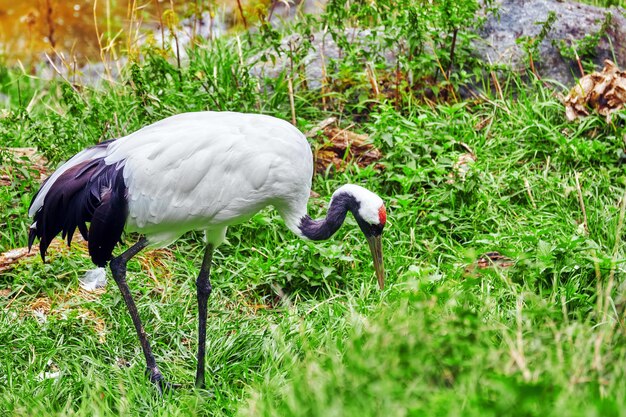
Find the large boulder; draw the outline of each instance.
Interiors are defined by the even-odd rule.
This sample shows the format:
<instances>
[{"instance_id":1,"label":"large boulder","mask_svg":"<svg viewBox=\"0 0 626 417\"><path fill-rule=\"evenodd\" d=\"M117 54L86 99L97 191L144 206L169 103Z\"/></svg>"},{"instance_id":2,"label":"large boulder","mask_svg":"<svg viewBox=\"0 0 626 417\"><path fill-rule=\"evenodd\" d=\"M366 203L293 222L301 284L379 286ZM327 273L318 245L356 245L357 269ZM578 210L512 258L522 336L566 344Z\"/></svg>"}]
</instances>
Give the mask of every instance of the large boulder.
<instances>
[{"instance_id":1,"label":"large boulder","mask_svg":"<svg viewBox=\"0 0 626 417\"><path fill-rule=\"evenodd\" d=\"M616 7L604 8L579 3L554 0L499 0L494 5L496 12L484 10L485 24L475 30L479 37L474 41L475 52L482 61L505 66L517 72L524 72L530 68L528 53L522 45L525 36L527 42L539 39L539 34L552 11L556 18L534 52L533 60L537 74L543 78L555 80L568 86L581 76L576 60L562 53L563 47L575 46L579 54L583 52L581 40L603 32L591 54L581 58L592 59L599 69L605 59L611 59L621 68L626 68L626 9ZM315 89L321 86L324 73L331 74L333 68L326 68L330 59L342 59L343 52L330 35L322 32L314 32L310 38L311 44L303 60L304 76L308 87ZM253 75L275 78L291 67L287 52L279 52L269 49L251 60L254 64L252 70ZM346 37L359 47L367 49L377 40L376 32L385 28L365 29L352 28L346 30ZM283 51L296 50L302 43L302 38L296 34L283 38L279 50ZM382 52L391 69L395 66L397 50L390 49ZM611 14L608 26L603 30L603 25L607 18L607 14ZM273 57L264 61L259 59L263 55Z\"/></svg>"},{"instance_id":2,"label":"large boulder","mask_svg":"<svg viewBox=\"0 0 626 417\"><path fill-rule=\"evenodd\" d=\"M498 64L505 64L515 71L526 71L529 67L528 53L517 40L537 38L552 11L556 18L538 47L536 54L533 58L538 75L543 78L555 80L566 85L571 85L575 79L581 76L576 60L562 55L560 45L581 47L581 41L587 36L592 36L604 32L591 55L583 58L592 59L598 69L605 59L611 59L620 67L626 66L626 10L622 8L604 8L578 3L553 0L504 0L497 5L498 12L488 17L485 24L479 31L480 39L475 42L478 55L487 62ZM602 27L607 18L607 14L611 15L609 24L603 32Z\"/></svg>"}]
</instances>

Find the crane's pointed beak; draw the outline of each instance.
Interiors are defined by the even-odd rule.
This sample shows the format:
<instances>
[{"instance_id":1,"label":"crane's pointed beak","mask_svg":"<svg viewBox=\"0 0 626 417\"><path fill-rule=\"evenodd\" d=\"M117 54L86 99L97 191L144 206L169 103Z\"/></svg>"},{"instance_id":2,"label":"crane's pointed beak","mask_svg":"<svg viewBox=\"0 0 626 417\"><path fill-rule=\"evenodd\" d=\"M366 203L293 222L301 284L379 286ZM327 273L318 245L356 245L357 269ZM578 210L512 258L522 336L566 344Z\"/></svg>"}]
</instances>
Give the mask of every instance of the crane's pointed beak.
<instances>
[{"instance_id":1,"label":"crane's pointed beak","mask_svg":"<svg viewBox=\"0 0 626 417\"><path fill-rule=\"evenodd\" d=\"M381 235L368 237L367 239L372 255L377 278L380 289L384 289L384 284L385 278L383 262L382 237Z\"/></svg>"}]
</instances>

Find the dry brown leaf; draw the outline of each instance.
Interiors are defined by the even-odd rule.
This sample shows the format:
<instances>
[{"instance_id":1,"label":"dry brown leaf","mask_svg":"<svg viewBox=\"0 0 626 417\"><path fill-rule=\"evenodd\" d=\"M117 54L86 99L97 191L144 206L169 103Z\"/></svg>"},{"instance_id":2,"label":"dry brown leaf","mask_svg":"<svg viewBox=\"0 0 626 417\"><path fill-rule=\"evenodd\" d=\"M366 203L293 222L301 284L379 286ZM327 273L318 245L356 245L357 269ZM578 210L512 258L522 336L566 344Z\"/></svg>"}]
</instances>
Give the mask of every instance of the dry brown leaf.
<instances>
[{"instance_id":1,"label":"dry brown leaf","mask_svg":"<svg viewBox=\"0 0 626 417\"><path fill-rule=\"evenodd\" d=\"M485 253L479 257L476 261L469 265L465 269L465 273L470 275L477 269L485 269L491 267L504 268L508 268L514 265L515 261L499 253L494 251Z\"/></svg>"},{"instance_id":2,"label":"dry brown leaf","mask_svg":"<svg viewBox=\"0 0 626 417\"><path fill-rule=\"evenodd\" d=\"M621 71L614 63L609 60L605 60L605 66L602 71L589 74L580 79L564 100L566 116L569 121L589 115L590 108L594 110L599 114L605 116L609 123L612 113L623 108L626 102L626 72Z\"/></svg>"},{"instance_id":3,"label":"dry brown leaf","mask_svg":"<svg viewBox=\"0 0 626 417\"><path fill-rule=\"evenodd\" d=\"M336 171L342 171L348 163L355 163L362 167L372 164L379 160L382 156L381 152L368 142L368 135L358 134L347 129L342 129L336 126L336 119L331 118L324 121L314 129L308 132L307 135L314 136L321 131L322 136L325 140L315 153L315 171L319 173L325 172L331 165Z\"/></svg>"},{"instance_id":4,"label":"dry brown leaf","mask_svg":"<svg viewBox=\"0 0 626 417\"><path fill-rule=\"evenodd\" d=\"M467 175L470 170L472 164L477 160L476 156L472 153L462 153L459 157L455 163L452 168L452 172L449 173L449 178L447 181L448 184L454 184L457 177L461 182L464 182Z\"/></svg>"},{"instance_id":5,"label":"dry brown leaf","mask_svg":"<svg viewBox=\"0 0 626 417\"><path fill-rule=\"evenodd\" d=\"M514 261L506 256L502 255L498 252L487 252L480 257L477 261L478 268L482 269L487 268L491 266L496 266L501 268L505 268L510 267L514 265Z\"/></svg>"},{"instance_id":6,"label":"dry brown leaf","mask_svg":"<svg viewBox=\"0 0 626 417\"><path fill-rule=\"evenodd\" d=\"M490 117L482 117L474 126L474 130L478 131L481 130L491 123L493 119Z\"/></svg>"}]
</instances>

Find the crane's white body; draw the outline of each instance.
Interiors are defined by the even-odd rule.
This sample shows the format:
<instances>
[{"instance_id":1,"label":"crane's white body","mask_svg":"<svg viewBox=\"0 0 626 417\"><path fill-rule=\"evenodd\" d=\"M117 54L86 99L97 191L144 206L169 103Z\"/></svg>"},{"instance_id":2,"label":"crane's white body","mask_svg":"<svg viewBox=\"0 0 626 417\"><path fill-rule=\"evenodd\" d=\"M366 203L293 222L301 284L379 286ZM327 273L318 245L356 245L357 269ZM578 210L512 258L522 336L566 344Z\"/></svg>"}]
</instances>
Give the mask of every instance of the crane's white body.
<instances>
[{"instance_id":1,"label":"crane's white body","mask_svg":"<svg viewBox=\"0 0 626 417\"><path fill-rule=\"evenodd\" d=\"M196 112L173 116L148 126L104 146L88 149L78 154L58 169L43 187L30 209L31 217L41 207L49 187L63 172L83 161L95 158L104 158L105 164L123 167L123 176L127 189L128 211L126 229L144 234L153 246L167 245L189 230L205 230L208 241L216 246L223 241L227 226L242 222L264 207L272 204L277 209L290 229L301 236L298 223L306 211L313 169L311 148L303 134L288 122L270 116L229 112Z\"/></svg>"}]
</instances>

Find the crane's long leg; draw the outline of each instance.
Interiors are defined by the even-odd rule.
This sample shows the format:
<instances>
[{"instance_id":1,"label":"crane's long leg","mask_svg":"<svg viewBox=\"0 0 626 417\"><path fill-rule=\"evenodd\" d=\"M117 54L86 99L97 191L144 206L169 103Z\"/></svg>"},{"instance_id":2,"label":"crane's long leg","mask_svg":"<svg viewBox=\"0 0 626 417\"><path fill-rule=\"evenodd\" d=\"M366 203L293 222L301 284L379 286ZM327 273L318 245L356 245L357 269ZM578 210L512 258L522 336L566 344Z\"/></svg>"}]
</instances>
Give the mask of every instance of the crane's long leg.
<instances>
[{"instance_id":1,"label":"crane's long leg","mask_svg":"<svg viewBox=\"0 0 626 417\"><path fill-rule=\"evenodd\" d=\"M212 289L209 277L211 266L214 247L210 242L206 248L203 259L202 265L196 283L197 287L198 311L199 315L198 322L198 344L197 365L196 380L195 384L197 388L205 388L205 361L206 339L207 304L208 298L211 293Z\"/></svg>"},{"instance_id":2,"label":"crane's long leg","mask_svg":"<svg viewBox=\"0 0 626 417\"><path fill-rule=\"evenodd\" d=\"M117 257L110 261L110 267L114 278L122 294L135 327L146 361L147 369L151 382L155 383L161 394L164 389L171 387L163 381L163 377L156 364L147 336L140 319L137 308L130 292L126 279L126 265L128 261L149 244L146 238L142 238L134 245Z\"/></svg>"}]
</instances>

